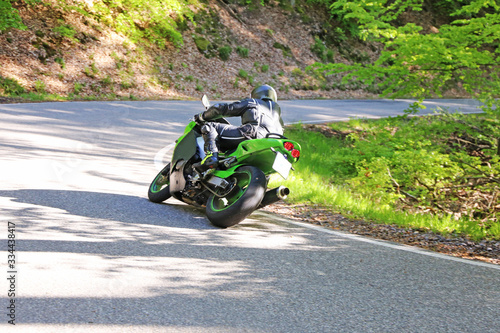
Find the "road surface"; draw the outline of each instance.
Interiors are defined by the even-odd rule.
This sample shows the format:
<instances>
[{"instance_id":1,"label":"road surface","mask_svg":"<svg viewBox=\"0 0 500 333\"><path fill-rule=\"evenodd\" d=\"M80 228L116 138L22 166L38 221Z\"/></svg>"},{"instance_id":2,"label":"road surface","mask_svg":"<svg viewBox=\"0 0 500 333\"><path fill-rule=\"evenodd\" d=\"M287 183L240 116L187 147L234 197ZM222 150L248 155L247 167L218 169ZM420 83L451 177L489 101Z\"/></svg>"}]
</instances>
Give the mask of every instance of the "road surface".
<instances>
[{"instance_id":1,"label":"road surface","mask_svg":"<svg viewBox=\"0 0 500 333\"><path fill-rule=\"evenodd\" d=\"M147 187L159 168L170 157L172 144L182 131L189 117L200 111L201 103L176 101L156 102L83 102L0 105L0 182L2 282L0 288L2 316L0 331L66 332L406 332L500 332L500 266L453 258L413 248L332 231L273 217L258 211L234 228L220 229L211 226L202 211L171 199L164 204L153 204L147 200ZM409 101L282 101L285 122L322 122L354 117L377 117L400 114ZM468 111L475 111L474 103L466 101L433 101Z\"/></svg>"}]
</instances>

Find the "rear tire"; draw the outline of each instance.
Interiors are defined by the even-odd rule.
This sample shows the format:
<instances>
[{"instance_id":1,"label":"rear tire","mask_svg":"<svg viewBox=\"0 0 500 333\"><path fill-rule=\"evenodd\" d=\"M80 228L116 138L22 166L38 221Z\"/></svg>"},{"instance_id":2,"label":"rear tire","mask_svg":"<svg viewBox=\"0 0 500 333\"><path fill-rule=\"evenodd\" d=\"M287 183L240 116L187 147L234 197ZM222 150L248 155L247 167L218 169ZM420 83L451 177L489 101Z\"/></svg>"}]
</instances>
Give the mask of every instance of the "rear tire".
<instances>
[{"instance_id":1,"label":"rear tire","mask_svg":"<svg viewBox=\"0 0 500 333\"><path fill-rule=\"evenodd\" d=\"M206 207L206 215L213 225L220 227L230 227L242 221L256 209L258 208L265 194L267 183L264 173L258 168L251 166L243 166L236 170L234 176L237 181L235 188L229 194L222 198L218 197L213 194L209 197Z\"/></svg>"},{"instance_id":2,"label":"rear tire","mask_svg":"<svg viewBox=\"0 0 500 333\"><path fill-rule=\"evenodd\" d=\"M170 163L168 163L158 174L150 185L148 191L148 196L149 200L155 203L160 203L166 200L171 196L169 187L170 181Z\"/></svg>"}]
</instances>

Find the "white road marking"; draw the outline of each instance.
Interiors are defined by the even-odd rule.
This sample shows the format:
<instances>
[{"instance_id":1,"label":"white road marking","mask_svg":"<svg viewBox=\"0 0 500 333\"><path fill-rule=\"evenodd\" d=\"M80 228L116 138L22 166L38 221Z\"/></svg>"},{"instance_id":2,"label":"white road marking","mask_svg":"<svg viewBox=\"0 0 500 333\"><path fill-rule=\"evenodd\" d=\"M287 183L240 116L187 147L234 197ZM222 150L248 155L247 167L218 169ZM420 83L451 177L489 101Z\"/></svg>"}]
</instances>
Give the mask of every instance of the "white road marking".
<instances>
[{"instance_id":1,"label":"white road marking","mask_svg":"<svg viewBox=\"0 0 500 333\"><path fill-rule=\"evenodd\" d=\"M389 242L388 241L372 239L362 236L334 230L327 228L303 222L294 221L289 219L272 215L274 219L287 223L310 229L326 233L353 240L372 244L409 252L424 255L441 259L459 262L467 264L500 270L500 265L497 265L474 260L455 257L407 245L402 245ZM265 214L269 216L270 215L264 212L259 212Z\"/></svg>"}]
</instances>

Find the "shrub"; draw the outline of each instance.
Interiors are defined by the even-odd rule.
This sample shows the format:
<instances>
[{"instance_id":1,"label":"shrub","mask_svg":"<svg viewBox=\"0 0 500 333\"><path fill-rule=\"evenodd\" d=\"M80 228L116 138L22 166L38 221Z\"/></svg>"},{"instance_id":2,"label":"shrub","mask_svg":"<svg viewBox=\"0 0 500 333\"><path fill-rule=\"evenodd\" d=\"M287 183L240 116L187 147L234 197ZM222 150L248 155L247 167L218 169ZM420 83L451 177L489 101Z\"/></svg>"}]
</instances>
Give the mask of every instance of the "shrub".
<instances>
[{"instance_id":1,"label":"shrub","mask_svg":"<svg viewBox=\"0 0 500 333\"><path fill-rule=\"evenodd\" d=\"M225 47L221 47L217 50L219 51L219 56L221 60L225 61L229 60L230 55L232 52L232 48L229 46L223 46Z\"/></svg>"},{"instance_id":2,"label":"shrub","mask_svg":"<svg viewBox=\"0 0 500 333\"><path fill-rule=\"evenodd\" d=\"M248 78L248 72L244 71L246 70L240 69L238 75L240 77L246 79Z\"/></svg>"},{"instance_id":3,"label":"shrub","mask_svg":"<svg viewBox=\"0 0 500 333\"><path fill-rule=\"evenodd\" d=\"M203 37L199 36L195 36L194 39L195 44L197 47L200 53L205 54L206 54L211 43L210 42L210 41Z\"/></svg>"},{"instance_id":4,"label":"shrub","mask_svg":"<svg viewBox=\"0 0 500 333\"><path fill-rule=\"evenodd\" d=\"M62 69L66 69L64 68L66 67L64 59L61 57L56 57L54 61L59 64Z\"/></svg>"},{"instance_id":5,"label":"shrub","mask_svg":"<svg viewBox=\"0 0 500 333\"><path fill-rule=\"evenodd\" d=\"M303 77L304 75L304 74L300 68L294 68L291 73L293 77Z\"/></svg>"},{"instance_id":6,"label":"shrub","mask_svg":"<svg viewBox=\"0 0 500 333\"><path fill-rule=\"evenodd\" d=\"M8 78L4 78L0 75L0 93L3 89L3 93L7 95L19 95L25 93L25 90L16 80Z\"/></svg>"},{"instance_id":7,"label":"shrub","mask_svg":"<svg viewBox=\"0 0 500 333\"><path fill-rule=\"evenodd\" d=\"M83 89L85 86L85 84L83 83L75 82L74 85L74 92L76 95L80 94Z\"/></svg>"},{"instance_id":8,"label":"shrub","mask_svg":"<svg viewBox=\"0 0 500 333\"><path fill-rule=\"evenodd\" d=\"M247 48L242 47L238 46L236 50L236 51L241 57L246 58L248 57L249 53L249 49Z\"/></svg>"},{"instance_id":9,"label":"shrub","mask_svg":"<svg viewBox=\"0 0 500 333\"><path fill-rule=\"evenodd\" d=\"M1 32L10 28L15 28L24 30L26 28L21 19L18 12L16 8L12 8L11 1L0 1L0 32Z\"/></svg>"},{"instance_id":10,"label":"shrub","mask_svg":"<svg viewBox=\"0 0 500 333\"><path fill-rule=\"evenodd\" d=\"M290 57L292 55L291 50L288 46L277 42L276 41L273 45L274 48L281 49L283 53L283 56L288 57Z\"/></svg>"},{"instance_id":11,"label":"shrub","mask_svg":"<svg viewBox=\"0 0 500 333\"><path fill-rule=\"evenodd\" d=\"M46 85L43 81L39 80L36 80L35 83L35 91L39 93L45 93Z\"/></svg>"},{"instance_id":12,"label":"shrub","mask_svg":"<svg viewBox=\"0 0 500 333\"><path fill-rule=\"evenodd\" d=\"M61 26L54 27L53 32L57 33L58 34L62 37L65 37L71 40L76 41L76 38L74 37L76 33L76 30L72 27L69 25L59 25Z\"/></svg>"}]
</instances>

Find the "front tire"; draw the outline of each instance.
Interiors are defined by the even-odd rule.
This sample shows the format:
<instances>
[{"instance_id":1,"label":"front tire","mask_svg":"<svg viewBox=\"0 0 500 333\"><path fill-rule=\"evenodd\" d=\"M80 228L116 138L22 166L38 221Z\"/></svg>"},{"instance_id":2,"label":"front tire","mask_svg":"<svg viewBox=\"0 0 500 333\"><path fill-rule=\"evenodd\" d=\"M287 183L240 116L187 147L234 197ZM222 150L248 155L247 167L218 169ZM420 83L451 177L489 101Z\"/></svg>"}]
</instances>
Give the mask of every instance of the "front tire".
<instances>
[{"instance_id":1,"label":"front tire","mask_svg":"<svg viewBox=\"0 0 500 333\"><path fill-rule=\"evenodd\" d=\"M242 221L256 209L258 208L264 196L266 190L267 184L266 178L263 172L258 168L251 166L244 166L237 169L234 175L237 183L235 187L229 194L224 197L218 197L213 194L209 197L206 207L206 215L213 225L220 227L230 227Z\"/></svg>"},{"instance_id":2,"label":"front tire","mask_svg":"<svg viewBox=\"0 0 500 333\"><path fill-rule=\"evenodd\" d=\"M160 203L166 200L171 196L169 187L170 183L170 163L168 163L158 174L150 185L148 191L148 196L149 200L155 203Z\"/></svg>"}]
</instances>

